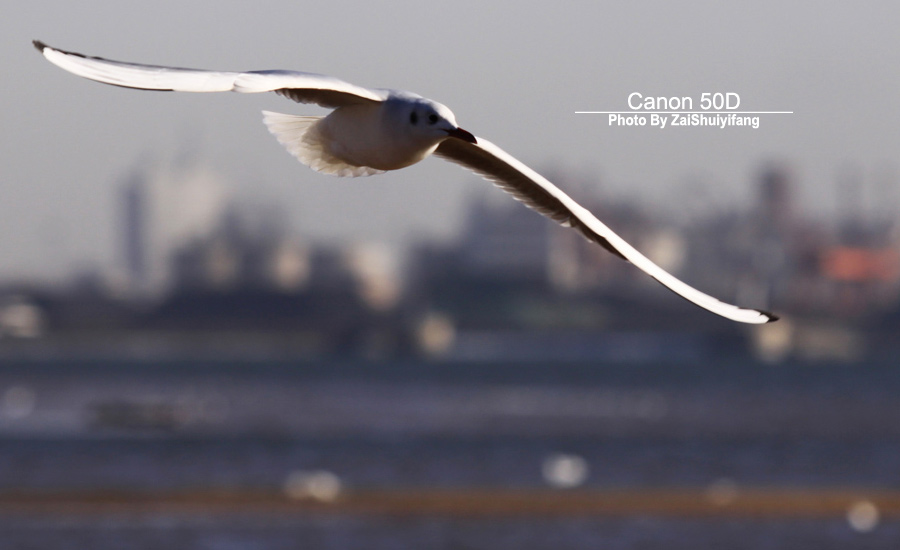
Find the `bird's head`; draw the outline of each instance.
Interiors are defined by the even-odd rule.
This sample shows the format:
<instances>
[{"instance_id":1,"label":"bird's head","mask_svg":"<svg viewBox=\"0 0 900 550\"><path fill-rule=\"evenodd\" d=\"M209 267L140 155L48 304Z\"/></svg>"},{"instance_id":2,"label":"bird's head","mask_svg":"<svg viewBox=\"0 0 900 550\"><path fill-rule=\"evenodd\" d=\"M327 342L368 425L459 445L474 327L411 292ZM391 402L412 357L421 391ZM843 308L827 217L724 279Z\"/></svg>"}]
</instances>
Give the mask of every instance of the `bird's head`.
<instances>
[{"instance_id":1,"label":"bird's head","mask_svg":"<svg viewBox=\"0 0 900 550\"><path fill-rule=\"evenodd\" d=\"M437 141L440 141L448 137L462 140L471 143L477 143L475 136L469 132L460 128L456 122L454 114L445 106L439 103L422 98L417 98L416 100L408 101L401 113L405 125L410 133Z\"/></svg>"}]
</instances>

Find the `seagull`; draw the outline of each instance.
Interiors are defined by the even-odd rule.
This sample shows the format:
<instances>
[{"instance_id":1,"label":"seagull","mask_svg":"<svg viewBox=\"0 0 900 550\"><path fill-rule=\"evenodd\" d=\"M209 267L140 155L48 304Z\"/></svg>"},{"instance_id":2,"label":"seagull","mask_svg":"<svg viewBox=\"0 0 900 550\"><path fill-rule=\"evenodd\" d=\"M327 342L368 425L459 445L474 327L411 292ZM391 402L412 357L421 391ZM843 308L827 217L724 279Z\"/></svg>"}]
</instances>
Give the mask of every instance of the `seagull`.
<instances>
[{"instance_id":1,"label":"seagull","mask_svg":"<svg viewBox=\"0 0 900 550\"><path fill-rule=\"evenodd\" d=\"M572 227L613 254L631 263L672 291L693 303L723 317L743 323L760 324L777 320L778 316L765 311L740 307L723 302L684 283L651 261L548 180L494 144L459 127L452 111L442 104L407 91L363 88L331 76L286 70L231 72L189 69L115 61L56 49L36 40L32 43L48 61L73 74L114 86L159 91L260 93L273 92L299 103L310 103L334 110L325 116L299 116L263 111L263 120L269 130L284 147L303 164L318 172L345 177L368 176L407 167L433 155L460 165L493 183L530 208L567 227Z\"/></svg>"}]
</instances>

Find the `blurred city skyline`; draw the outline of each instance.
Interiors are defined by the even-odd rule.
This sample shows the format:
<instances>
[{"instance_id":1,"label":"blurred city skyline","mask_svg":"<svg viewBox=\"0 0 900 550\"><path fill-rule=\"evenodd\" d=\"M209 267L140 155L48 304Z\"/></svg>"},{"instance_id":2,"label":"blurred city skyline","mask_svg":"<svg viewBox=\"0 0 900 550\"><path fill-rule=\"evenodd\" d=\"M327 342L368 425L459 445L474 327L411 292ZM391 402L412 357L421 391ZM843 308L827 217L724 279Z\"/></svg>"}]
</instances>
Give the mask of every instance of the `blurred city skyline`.
<instances>
[{"instance_id":1,"label":"blurred city skyline","mask_svg":"<svg viewBox=\"0 0 900 550\"><path fill-rule=\"evenodd\" d=\"M36 281L0 284L0 337L6 336L4 351L63 347L74 337L85 350L116 349L131 339L163 350L177 341L190 346L212 343L230 349L233 343L256 339L270 348L301 356L328 355L470 357L517 357L526 348L530 356L605 357L627 350L642 357L661 351L668 356L704 356L725 345L733 355L749 354L772 361L806 358L854 361L895 349L891 333L900 314L900 227L892 217L865 217L858 212L860 186L847 174L833 184L848 206L841 219L815 219L800 209L791 169L777 162L758 166L753 177L751 202L687 216L660 215L641 201L587 194L582 202L665 270L725 302L775 311L783 320L753 332L678 299L638 269L572 231L512 201L469 200L462 231L452 239L419 238L407 248L373 241L318 243L291 226L281 204L239 202L227 195L225 181L201 160L183 157L171 163L139 165L121 179L115 204L116 239L112 266L80 273L59 287ZM617 335L642 338L645 344L617 349ZM577 188L579 182L561 170L553 177Z\"/></svg>"},{"instance_id":2,"label":"blurred city skyline","mask_svg":"<svg viewBox=\"0 0 900 550\"><path fill-rule=\"evenodd\" d=\"M59 47L115 59L216 69L295 69L327 73L365 86L406 88L449 105L462 126L493 141L541 173L572 173L580 188L564 188L577 197L638 198L650 208L685 216L708 208L745 206L753 200L755 169L766 161L785 163L795 182L798 208L832 219L845 200L831 191L849 165L863 186L858 211L889 211L896 198L879 190L896 184L895 146L900 116L889 109L900 83L893 67L900 48L895 29L899 9L892 4L822 6L811 2L734 4L688 3L529 5L503 3L439 6L277 3L256 3L250 13L239 3L125 5L101 0L77 5L56 1L17 5L0 25L0 45L7 53L8 71L4 75L2 182L0 186L0 279L59 281L75 273L114 265L117 185L137 164L193 154L232 183L228 191L243 201L281 204L291 225L314 242L374 241L394 247L423 237L447 240L462 232L463 211L469 199L499 195L489 184L433 159L406 170L363 180L328 179L294 162L266 132L258 117L261 109L314 114L320 110L292 104L273 95L245 97L226 94L153 94L107 87L65 74L39 57L29 43L37 37ZM794 115L763 116L759 128L619 128L594 115L575 115L576 110L627 110L627 95L636 91L649 96L698 96L704 92L740 93L742 110L794 110Z\"/></svg>"}]
</instances>

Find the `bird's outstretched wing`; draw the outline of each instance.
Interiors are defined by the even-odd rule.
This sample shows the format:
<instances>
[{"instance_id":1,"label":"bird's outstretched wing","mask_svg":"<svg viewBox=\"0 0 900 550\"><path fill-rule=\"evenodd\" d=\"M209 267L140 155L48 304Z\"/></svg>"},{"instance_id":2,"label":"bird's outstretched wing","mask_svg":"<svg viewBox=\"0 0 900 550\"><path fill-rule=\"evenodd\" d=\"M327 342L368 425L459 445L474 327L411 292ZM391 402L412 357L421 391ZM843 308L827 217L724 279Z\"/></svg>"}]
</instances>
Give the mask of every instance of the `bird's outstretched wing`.
<instances>
[{"instance_id":1,"label":"bird's outstretched wing","mask_svg":"<svg viewBox=\"0 0 900 550\"><path fill-rule=\"evenodd\" d=\"M392 92L359 87L330 76L292 71L221 72L139 64L115 61L54 49L39 41L34 41L34 46L52 63L79 76L113 85L147 90L205 92L231 91L249 93L272 91L298 102L313 103L328 108L385 101ZM466 167L493 182L533 209L563 224L577 228L589 239L598 243L614 254L631 262L677 294L702 307L732 320L749 323L763 323L777 320L776 316L763 311L742 308L722 302L687 285L653 263L550 182L493 144L481 138L475 143L453 138L442 141L434 154Z\"/></svg>"},{"instance_id":2,"label":"bird's outstretched wing","mask_svg":"<svg viewBox=\"0 0 900 550\"><path fill-rule=\"evenodd\" d=\"M312 103L328 108L333 108L353 104L384 101L388 95L386 91L369 89L351 84L333 77L311 73L277 70L241 72L225 72L158 66L115 61L56 49L36 40L32 43L50 62L67 71L82 77L112 85L138 89L162 91L211 92L232 91L246 93L268 92L273 91L297 102Z\"/></svg>"},{"instance_id":3,"label":"bird's outstretched wing","mask_svg":"<svg viewBox=\"0 0 900 550\"><path fill-rule=\"evenodd\" d=\"M672 291L693 303L714 313L735 321L758 324L774 321L779 317L765 311L738 307L718 300L686 284L658 266L625 241L594 216L545 178L487 140L477 136L477 144L455 139L444 140L433 154L457 163L491 181L529 207L562 224L576 228L590 240L596 242L614 254L632 263Z\"/></svg>"}]
</instances>

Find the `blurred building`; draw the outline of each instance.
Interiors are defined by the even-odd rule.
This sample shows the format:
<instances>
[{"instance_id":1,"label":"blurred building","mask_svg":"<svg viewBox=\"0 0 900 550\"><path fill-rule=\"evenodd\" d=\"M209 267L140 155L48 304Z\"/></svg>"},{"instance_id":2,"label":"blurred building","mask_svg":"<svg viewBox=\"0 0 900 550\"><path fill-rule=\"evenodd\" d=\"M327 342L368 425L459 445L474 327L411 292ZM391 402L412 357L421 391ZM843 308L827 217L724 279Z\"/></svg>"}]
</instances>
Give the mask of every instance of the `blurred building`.
<instances>
[{"instance_id":1,"label":"blurred building","mask_svg":"<svg viewBox=\"0 0 900 550\"><path fill-rule=\"evenodd\" d=\"M608 226L659 265L690 284L726 301L778 311L784 320L755 332L683 303L641 271L581 236L514 202L473 201L461 236L453 243L420 243L403 265L399 251L382 244L365 243L339 247L316 246L297 236L279 208L242 206L229 200L226 181L200 164L183 160L136 169L122 184L120 254L125 293L110 293L101 276L83 277L58 292L17 285L0 291L0 337L39 340L61 334L121 339L123 334L148 333L170 337L237 341L240 334L265 339L272 335L299 351L338 354L345 352L455 354L510 353L528 357L685 357L754 351L766 359L804 358L853 360L872 350L893 348L893 333L900 328L900 226L888 217L867 217L850 198L850 212L821 222L803 217L794 200L794 177L786 165L768 164L757 173L755 201L750 206L674 220L631 203L578 196L578 200Z\"/></svg>"},{"instance_id":2,"label":"blurred building","mask_svg":"<svg viewBox=\"0 0 900 550\"><path fill-rule=\"evenodd\" d=\"M148 278L148 239L147 214L148 208L146 196L147 186L144 176L141 172L134 172L124 183L122 189L122 216L121 223L123 227L121 244L125 268L125 284L129 293L134 294L142 294L147 290Z\"/></svg>"},{"instance_id":3,"label":"blurred building","mask_svg":"<svg viewBox=\"0 0 900 550\"><path fill-rule=\"evenodd\" d=\"M284 216L276 211L257 211L232 205L221 218L210 230L187 240L171 252L170 266L172 286L178 289L200 289L229 290L241 288L271 288L287 291L301 290L308 281L310 274L310 252L299 240L291 235Z\"/></svg>"},{"instance_id":4,"label":"blurred building","mask_svg":"<svg viewBox=\"0 0 900 550\"><path fill-rule=\"evenodd\" d=\"M229 204L224 178L198 160L191 158L182 158L175 161L139 164L123 183L122 189L121 242L122 250L119 256L125 272L125 293L133 297L161 294L173 284L170 262L174 252L193 240L207 237L220 226Z\"/></svg>"}]
</instances>

